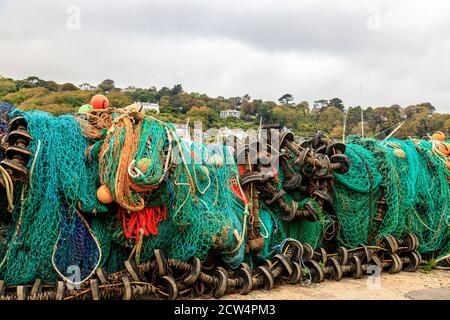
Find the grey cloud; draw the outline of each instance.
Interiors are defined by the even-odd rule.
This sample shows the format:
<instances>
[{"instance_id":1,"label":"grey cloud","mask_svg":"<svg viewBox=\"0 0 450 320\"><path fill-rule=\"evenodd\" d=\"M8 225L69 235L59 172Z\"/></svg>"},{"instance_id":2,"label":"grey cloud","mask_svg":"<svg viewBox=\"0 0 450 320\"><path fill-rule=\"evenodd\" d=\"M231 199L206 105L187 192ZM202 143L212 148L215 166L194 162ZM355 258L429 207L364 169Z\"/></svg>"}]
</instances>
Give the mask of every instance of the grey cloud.
<instances>
[{"instance_id":1,"label":"grey cloud","mask_svg":"<svg viewBox=\"0 0 450 320\"><path fill-rule=\"evenodd\" d=\"M450 63L448 58L450 54L450 5L445 1L339 1L249 1L176 1L172 0L144 1L100 1L72 0L48 1L0 0L0 74L17 77L33 74L60 81L89 82L96 83L107 77L114 78L119 85L163 86L182 82L186 89L216 95L239 95L247 92L256 97L274 99L288 91L299 99L312 101L321 98L342 97L347 104L379 105L406 104L429 101L438 106L440 111L450 112ZM71 31L66 28L67 7L73 4L81 8L81 30ZM380 29L372 30L366 26L373 6L380 11Z\"/></svg>"}]
</instances>

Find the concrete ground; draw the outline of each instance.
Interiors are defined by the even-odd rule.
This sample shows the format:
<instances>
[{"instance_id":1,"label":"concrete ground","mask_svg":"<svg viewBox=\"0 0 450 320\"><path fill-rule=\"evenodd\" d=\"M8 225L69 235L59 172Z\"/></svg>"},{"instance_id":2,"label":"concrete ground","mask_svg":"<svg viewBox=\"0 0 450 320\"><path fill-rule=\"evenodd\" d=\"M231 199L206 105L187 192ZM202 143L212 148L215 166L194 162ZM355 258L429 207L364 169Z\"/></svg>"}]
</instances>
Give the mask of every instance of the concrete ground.
<instances>
[{"instance_id":1,"label":"concrete ground","mask_svg":"<svg viewBox=\"0 0 450 320\"><path fill-rule=\"evenodd\" d=\"M365 300L440 300L438 299L450 300L450 271L438 270L434 270L429 273L417 272L411 273L405 272L401 272L397 274L387 274L383 273L380 278L366 277L358 280L349 278L344 278L340 281L326 280L319 284L303 285L286 285L278 286L270 291L253 291L245 296L232 294L221 299L248 300L273 299L282 300L336 300L358 299Z\"/></svg>"}]
</instances>

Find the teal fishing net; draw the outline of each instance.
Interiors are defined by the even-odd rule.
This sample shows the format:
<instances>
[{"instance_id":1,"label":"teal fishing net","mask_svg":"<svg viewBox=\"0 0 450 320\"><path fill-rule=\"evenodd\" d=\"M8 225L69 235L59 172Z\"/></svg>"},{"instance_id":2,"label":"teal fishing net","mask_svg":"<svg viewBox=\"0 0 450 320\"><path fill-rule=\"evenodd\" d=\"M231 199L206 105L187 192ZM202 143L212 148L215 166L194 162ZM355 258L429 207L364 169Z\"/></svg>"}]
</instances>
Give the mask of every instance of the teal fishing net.
<instances>
[{"instance_id":1,"label":"teal fishing net","mask_svg":"<svg viewBox=\"0 0 450 320\"><path fill-rule=\"evenodd\" d=\"M138 261L153 259L154 249L162 249L169 258L187 261L194 256L204 260L212 253L229 268L237 268L243 261L253 266L277 252L285 239L291 238L318 248L324 245L335 230L339 244L350 248L375 243L388 234L402 238L408 230L417 235L420 241L419 251L424 254L438 251L441 256L449 251L449 173L443 160L436 154L434 142L418 140L395 140L382 141L349 137L346 152L351 168L346 174L334 173L332 206L323 210L316 200L305 196L303 192L288 190L282 199L291 206L295 201L301 209L308 201L317 212L318 221L313 222L303 219L287 222L282 219L286 214L277 204L267 205L267 195L260 195L261 234L264 239L264 247L259 253L245 253L249 207L244 204L243 192L239 185L239 168L230 149L223 145L185 141L178 136L174 127L150 117L131 119L124 112L113 111L111 127L98 129L99 135L87 137L81 116L68 115L55 117L43 112L22 112L15 110L9 116L23 115L28 123L28 131L33 136L29 148L33 154L28 164L29 177L14 190L14 209L9 220L0 220L0 277L9 285L31 283L36 277L51 282L61 277L75 283L87 279L97 267L104 267L111 272L123 269L123 261L133 257ZM156 228L151 235L131 237L127 235L127 218L142 212L141 208L165 208L166 215L155 222ZM311 166L299 167L294 157L280 170L270 182L276 191L282 190L284 179L288 174L312 173ZM99 203L96 194L102 183L107 187L115 201L107 205ZM2 209L6 206L4 197L0 197ZM8 110L9 106L0 105L0 110Z\"/></svg>"},{"instance_id":2,"label":"teal fishing net","mask_svg":"<svg viewBox=\"0 0 450 320\"><path fill-rule=\"evenodd\" d=\"M340 223L339 239L342 244L350 247L354 247L362 244L376 244L378 240L389 234L399 237L403 237L408 230L419 236L420 245L418 250L422 253L429 253L443 248L448 241L449 197L449 189L447 179L448 172L443 161L432 154L433 142L414 140L407 140L403 141L392 139L383 142L372 139L362 139L358 137L351 137L348 142L346 154L351 164L350 170L344 174L334 174L335 181L333 189L333 206Z\"/></svg>"},{"instance_id":3,"label":"teal fishing net","mask_svg":"<svg viewBox=\"0 0 450 320\"><path fill-rule=\"evenodd\" d=\"M223 253L224 261L231 265L237 265L243 260L242 249L237 249L238 241L234 235L234 229L241 235L244 209L236 200L235 196L230 189L230 185L237 174L236 166L225 162L228 150L222 146L208 146L201 144L195 144L187 145L181 141L179 151L185 159L176 159L177 165L167 182L168 197L168 220L160 223L158 236L146 239L143 251L143 257L147 259L151 256L154 249L161 248L171 257L185 261L194 256L205 259L212 248Z\"/></svg>"},{"instance_id":4,"label":"teal fishing net","mask_svg":"<svg viewBox=\"0 0 450 320\"><path fill-rule=\"evenodd\" d=\"M100 254L93 237L80 215L76 215L77 208L81 207L88 211L101 207L95 196L97 173L85 163L85 151L87 144L78 124L72 116L55 117L43 112L32 112L24 113L15 110L13 116L22 114L28 122L28 130L33 137L29 147L34 153L29 165L29 181L23 185L23 189L15 193L16 205L6 239L2 244L2 255L1 274L8 284L27 283L37 278L45 280L56 280L55 269L59 269L60 273L68 276L67 267L72 265L79 269L80 278L87 277L95 267L95 261Z\"/></svg>"}]
</instances>

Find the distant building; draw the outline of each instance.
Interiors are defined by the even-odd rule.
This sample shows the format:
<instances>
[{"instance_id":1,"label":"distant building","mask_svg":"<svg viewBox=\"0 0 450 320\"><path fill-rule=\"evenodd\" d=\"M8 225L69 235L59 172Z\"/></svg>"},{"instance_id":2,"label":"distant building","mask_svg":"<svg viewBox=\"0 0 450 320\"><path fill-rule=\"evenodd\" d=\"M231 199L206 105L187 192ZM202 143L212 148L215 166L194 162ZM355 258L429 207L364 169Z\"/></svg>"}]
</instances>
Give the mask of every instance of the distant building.
<instances>
[{"instance_id":1,"label":"distant building","mask_svg":"<svg viewBox=\"0 0 450 320\"><path fill-rule=\"evenodd\" d=\"M240 117L240 111L236 110L229 109L231 110L224 110L220 112L220 117L223 118L233 117L238 118Z\"/></svg>"},{"instance_id":2,"label":"distant building","mask_svg":"<svg viewBox=\"0 0 450 320\"><path fill-rule=\"evenodd\" d=\"M135 104L137 104L141 106L145 111L156 111L158 113L160 112L160 108L159 103L141 102L135 102Z\"/></svg>"},{"instance_id":3,"label":"distant building","mask_svg":"<svg viewBox=\"0 0 450 320\"><path fill-rule=\"evenodd\" d=\"M240 140L244 140L247 136L247 132L243 129L235 128L222 127L224 128L220 128L216 137L223 137L234 136Z\"/></svg>"},{"instance_id":4,"label":"distant building","mask_svg":"<svg viewBox=\"0 0 450 320\"><path fill-rule=\"evenodd\" d=\"M98 88L94 86L93 86L88 83L84 83L80 85L79 86L79 87L81 90L88 91L96 90Z\"/></svg>"}]
</instances>

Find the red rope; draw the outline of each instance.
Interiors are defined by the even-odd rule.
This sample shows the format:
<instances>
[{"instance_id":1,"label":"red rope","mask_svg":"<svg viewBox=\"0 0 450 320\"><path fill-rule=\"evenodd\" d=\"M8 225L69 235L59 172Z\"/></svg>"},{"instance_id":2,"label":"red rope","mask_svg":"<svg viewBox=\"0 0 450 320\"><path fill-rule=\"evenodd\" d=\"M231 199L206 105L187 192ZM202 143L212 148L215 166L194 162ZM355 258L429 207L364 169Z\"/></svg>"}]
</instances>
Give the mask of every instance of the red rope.
<instances>
[{"instance_id":1,"label":"red rope","mask_svg":"<svg viewBox=\"0 0 450 320\"><path fill-rule=\"evenodd\" d=\"M231 190L244 204L245 205L249 204L249 200L247 195L244 191L243 195L238 185L233 183L230 187Z\"/></svg>"},{"instance_id":2,"label":"red rope","mask_svg":"<svg viewBox=\"0 0 450 320\"><path fill-rule=\"evenodd\" d=\"M120 208L118 212L119 217L122 221L124 230L124 233L127 238L133 238L139 241L140 231L142 229L144 236L153 235L157 235L158 233L157 225L160 221L165 220L167 216L166 207L158 207L144 208L143 210L134 212L128 212L124 209Z\"/></svg>"}]
</instances>

